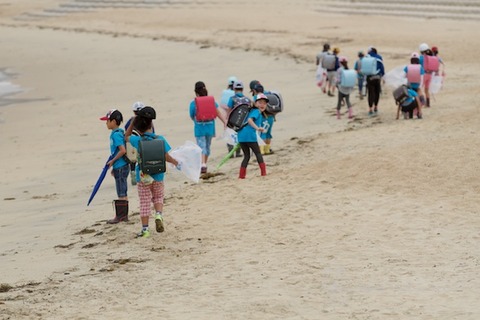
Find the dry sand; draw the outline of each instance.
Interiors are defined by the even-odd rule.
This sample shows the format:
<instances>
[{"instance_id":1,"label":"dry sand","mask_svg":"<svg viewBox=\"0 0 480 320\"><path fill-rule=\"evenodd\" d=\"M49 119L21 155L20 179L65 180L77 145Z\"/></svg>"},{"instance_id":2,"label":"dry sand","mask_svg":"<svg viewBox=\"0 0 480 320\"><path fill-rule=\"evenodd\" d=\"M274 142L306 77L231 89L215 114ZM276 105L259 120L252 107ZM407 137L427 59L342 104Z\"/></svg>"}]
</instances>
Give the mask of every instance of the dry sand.
<instances>
[{"instance_id":1,"label":"dry sand","mask_svg":"<svg viewBox=\"0 0 480 320\"><path fill-rule=\"evenodd\" d=\"M204 319L480 319L479 174L480 142L478 38L479 1L461 1L442 6L443 1L377 3L376 12L364 1L218 1L65 1L0 0L0 68L15 73L10 81L25 88L26 92L2 98L0 106L1 164L0 204L0 319L124 319L129 318ZM218 98L231 74L247 82L260 79L267 88L281 90L287 107L274 126L274 155L266 157L268 176L262 179L254 162L249 165L246 181L237 180L239 159L232 159L219 170L222 174L194 185L172 171L166 178L166 232L147 239L133 239L139 226L137 190L130 188L131 222L113 226L104 224L113 214L111 202L115 194L113 180L108 177L90 207L85 203L108 153L108 131L98 118L113 106L129 116L131 104L139 99L156 107L159 116L154 125L174 147L194 138L187 110L196 80L204 80L210 92ZM421 120L395 120L395 106L388 87L382 97L379 116L368 118L366 101L353 96L355 119L334 118L336 100L323 95L314 84L314 58L325 40L338 47L353 62L357 51L375 45L384 58L387 71L406 62L421 41L438 46L447 66L447 82ZM227 151L222 141L214 140L210 165L212 170Z\"/></svg>"}]
</instances>

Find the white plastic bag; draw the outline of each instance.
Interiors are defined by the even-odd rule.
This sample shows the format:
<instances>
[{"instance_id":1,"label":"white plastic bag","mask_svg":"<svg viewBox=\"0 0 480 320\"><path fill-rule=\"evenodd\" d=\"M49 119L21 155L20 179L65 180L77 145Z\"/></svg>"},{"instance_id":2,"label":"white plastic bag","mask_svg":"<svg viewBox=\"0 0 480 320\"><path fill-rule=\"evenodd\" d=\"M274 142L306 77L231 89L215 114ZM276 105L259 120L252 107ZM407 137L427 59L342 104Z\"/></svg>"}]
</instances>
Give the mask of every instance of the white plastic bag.
<instances>
[{"instance_id":1,"label":"white plastic bag","mask_svg":"<svg viewBox=\"0 0 480 320\"><path fill-rule=\"evenodd\" d=\"M326 76L326 71L320 64L317 68L316 75L315 75L317 86L322 87L323 84L325 80Z\"/></svg>"},{"instance_id":2,"label":"white plastic bag","mask_svg":"<svg viewBox=\"0 0 480 320\"><path fill-rule=\"evenodd\" d=\"M200 179L201 167L201 155L202 151L200 147L191 141L186 141L184 144L170 151L170 155L178 161L181 165L180 171L189 179L196 183L198 183ZM169 165L173 168L176 168L171 164Z\"/></svg>"},{"instance_id":3,"label":"white plastic bag","mask_svg":"<svg viewBox=\"0 0 480 320\"><path fill-rule=\"evenodd\" d=\"M441 89L443 84L443 77L439 75L433 75L430 83L429 90L430 93L434 94L438 93Z\"/></svg>"},{"instance_id":4,"label":"white plastic bag","mask_svg":"<svg viewBox=\"0 0 480 320\"><path fill-rule=\"evenodd\" d=\"M222 138L224 140L229 144L232 145L236 145L238 142L238 133L236 132L232 129L227 127L228 128L225 128Z\"/></svg>"},{"instance_id":5,"label":"white plastic bag","mask_svg":"<svg viewBox=\"0 0 480 320\"><path fill-rule=\"evenodd\" d=\"M406 74L404 71L405 66L398 66L385 74L384 77L385 84L392 88L393 89L395 89L402 85L407 84L407 81Z\"/></svg>"}]
</instances>

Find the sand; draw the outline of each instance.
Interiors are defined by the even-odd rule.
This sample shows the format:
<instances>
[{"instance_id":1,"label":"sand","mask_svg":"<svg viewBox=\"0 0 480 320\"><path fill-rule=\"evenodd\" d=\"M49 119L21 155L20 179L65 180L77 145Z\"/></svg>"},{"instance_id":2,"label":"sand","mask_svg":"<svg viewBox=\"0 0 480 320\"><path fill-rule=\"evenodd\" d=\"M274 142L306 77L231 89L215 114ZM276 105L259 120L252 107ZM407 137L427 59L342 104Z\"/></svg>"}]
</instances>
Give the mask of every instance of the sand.
<instances>
[{"instance_id":1,"label":"sand","mask_svg":"<svg viewBox=\"0 0 480 320\"><path fill-rule=\"evenodd\" d=\"M455 6L429 2L378 4L374 12L366 1L243 1L66 1L0 0L0 71L8 70L9 82L25 91L0 98L1 172L0 197L0 319L122 319L134 317L173 319L474 319L480 318L479 247L479 152L478 75L478 1L461 1ZM262 178L254 160L249 165L246 180L237 180L240 159L231 159L211 178L194 185L177 172L166 173L165 233L146 239L133 238L140 227L136 189L130 186L130 222L112 226L104 223L113 216L114 180L108 176L89 208L85 204L107 156L109 132L99 118L114 106L129 117L131 104L139 99L155 107L159 116L154 125L174 147L194 138L188 111L195 82L201 79L218 99L231 74L246 82L255 79L282 93L286 106L274 125L273 155L265 157L268 175ZM315 86L315 55L327 40L353 63L357 51L374 44L383 56L387 71L405 63L421 42L439 46L448 73L444 87L424 113L424 120L395 120L396 108L389 88L384 88L378 117L367 117L367 102L352 94L355 119L335 119L336 99L327 97ZM220 137L212 142L211 172L227 152ZM218 137L224 131L217 122Z\"/></svg>"}]
</instances>

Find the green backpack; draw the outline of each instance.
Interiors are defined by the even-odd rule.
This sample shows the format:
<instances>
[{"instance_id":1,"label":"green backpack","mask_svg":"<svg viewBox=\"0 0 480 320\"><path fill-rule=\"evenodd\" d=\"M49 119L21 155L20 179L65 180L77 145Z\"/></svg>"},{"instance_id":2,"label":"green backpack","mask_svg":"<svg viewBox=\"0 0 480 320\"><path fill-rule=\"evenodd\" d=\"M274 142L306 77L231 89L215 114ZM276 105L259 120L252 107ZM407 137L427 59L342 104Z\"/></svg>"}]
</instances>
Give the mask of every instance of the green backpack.
<instances>
[{"instance_id":1,"label":"green backpack","mask_svg":"<svg viewBox=\"0 0 480 320\"><path fill-rule=\"evenodd\" d=\"M160 173L164 173L166 170L166 161L165 142L163 139L159 139L158 136L153 139L148 139L143 136L139 142L138 157L138 163L141 171L145 174L152 175Z\"/></svg>"}]
</instances>

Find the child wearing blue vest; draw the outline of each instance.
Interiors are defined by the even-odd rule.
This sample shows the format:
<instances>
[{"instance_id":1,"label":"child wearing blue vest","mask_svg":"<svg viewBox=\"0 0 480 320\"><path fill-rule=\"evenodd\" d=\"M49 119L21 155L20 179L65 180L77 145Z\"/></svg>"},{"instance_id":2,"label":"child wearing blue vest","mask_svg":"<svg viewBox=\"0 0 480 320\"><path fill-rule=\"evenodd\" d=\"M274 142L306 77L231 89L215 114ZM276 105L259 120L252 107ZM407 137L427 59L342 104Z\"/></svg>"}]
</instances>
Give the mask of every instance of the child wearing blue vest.
<instances>
[{"instance_id":1,"label":"child wearing blue vest","mask_svg":"<svg viewBox=\"0 0 480 320\"><path fill-rule=\"evenodd\" d=\"M338 88L338 100L336 110L337 119L341 119L340 112L341 106L344 99L348 109L348 118L351 119L353 118L352 110L352 106L350 100L350 93L354 91L354 87L356 78L356 73L352 71L352 74L355 74L355 78L352 78L353 82L351 82L352 86L347 85L346 80L342 77L346 77L345 70L349 70L348 65L348 61L346 57L340 57L339 59L340 63L340 67L337 72L336 80L336 84Z\"/></svg>"},{"instance_id":2,"label":"child wearing blue vest","mask_svg":"<svg viewBox=\"0 0 480 320\"><path fill-rule=\"evenodd\" d=\"M116 189L118 200L114 200L115 210L115 217L112 219L107 221L108 224L115 224L124 221L128 221L128 198L127 194L128 188L127 183L127 179L129 172L129 166L125 158L126 150L124 136L124 130L119 127L123 119L121 112L115 109L111 109L105 116L100 118L100 120L105 121L108 129L112 131L110 135L110 154L114 157L106 163L112 169L111 173L115 180Z\"/></svg>"},{"instance_id":3,"label":"child wearing blue vest","mask_svg":"<svg viewBox=\"0 0 480 320\"><path fill-rule=\"evenodd\" d=\"M404 114L404 119L412 119L414 115L415 111L416 108L417 112L417 115L418 119L422 119L421 103L420 102L419 96L415 90L411 88L408 88L408 96L403 103L399 104L397 110L397 114L396 118L397 120L399 119L400 111Z\"/></svg>"},{"instance_id":4,"label":"child wearing blue vest","mask_svg":"<svg viewBox=\"0 0 480 320\"><path fill-rule=\"evenodd\" d=\"M164 173L160 173L148 175L141 172L137 160L136 172L137 186L140 204L140 216L142 225L142 229L136 236L145 238L150 237L149 224L149 220L151 212L151 204L153 203L155 211L155 216L156 232L164 232L163 204L164 198ZM138 150L141 139L147 140L158 139L163 139L165 146L165 160L173 164L179 169L180 163L168 154L171 148L166 139L162 136L154 134L152 130L152 120L156 118L156 112L151 106L146 106L138 111L126 133L126 141L131 143L134 148ZM140 134L140 136L131 135L134 127Z\"/></svg>"},{"instance_id":5,"label":"child wearing blue vest","mask_svg":"<svg viewBox=\"0 0 480 320\"><path fill-rule=\"evenodd\" d=\"M255 102L255 107L251 109L247 118L247 123L238 133L238 141L243 152L244 156L241 165L239 175L239 179L245 179L247 166L250 159L250 148L255 155L261 171L261 176L266 176L266 167L258 143L257 131L262 132L266 130L261 126L264 119L262 115L266 108L269 100L264 94L257 94Z\"/></svg>"},{"instance_id":6,"label":"child wearing blue vest","mask_svg":"<svg viewBox=\"0 0 480 320\"><path fill-rule=\"evenodd\" d=\"M197 121L196 117L197 111L196 104L195 100L192 100L189 106L189 114L191 119L194 123L194 133L196 140L197 144L202 150L202 159L201 172L202 174L207 173L207 163L211 150L210 150L212 138L215 137L215 120L207 121ZM197 97L208 96L208 92L204 82L199 81L195 83L195 88L194 90ZM226 127L226 121L223 116L218 109L218 105L215 101L215 106L217 110L217 116L224 124Z\"/></svg>"}]
</instances>

